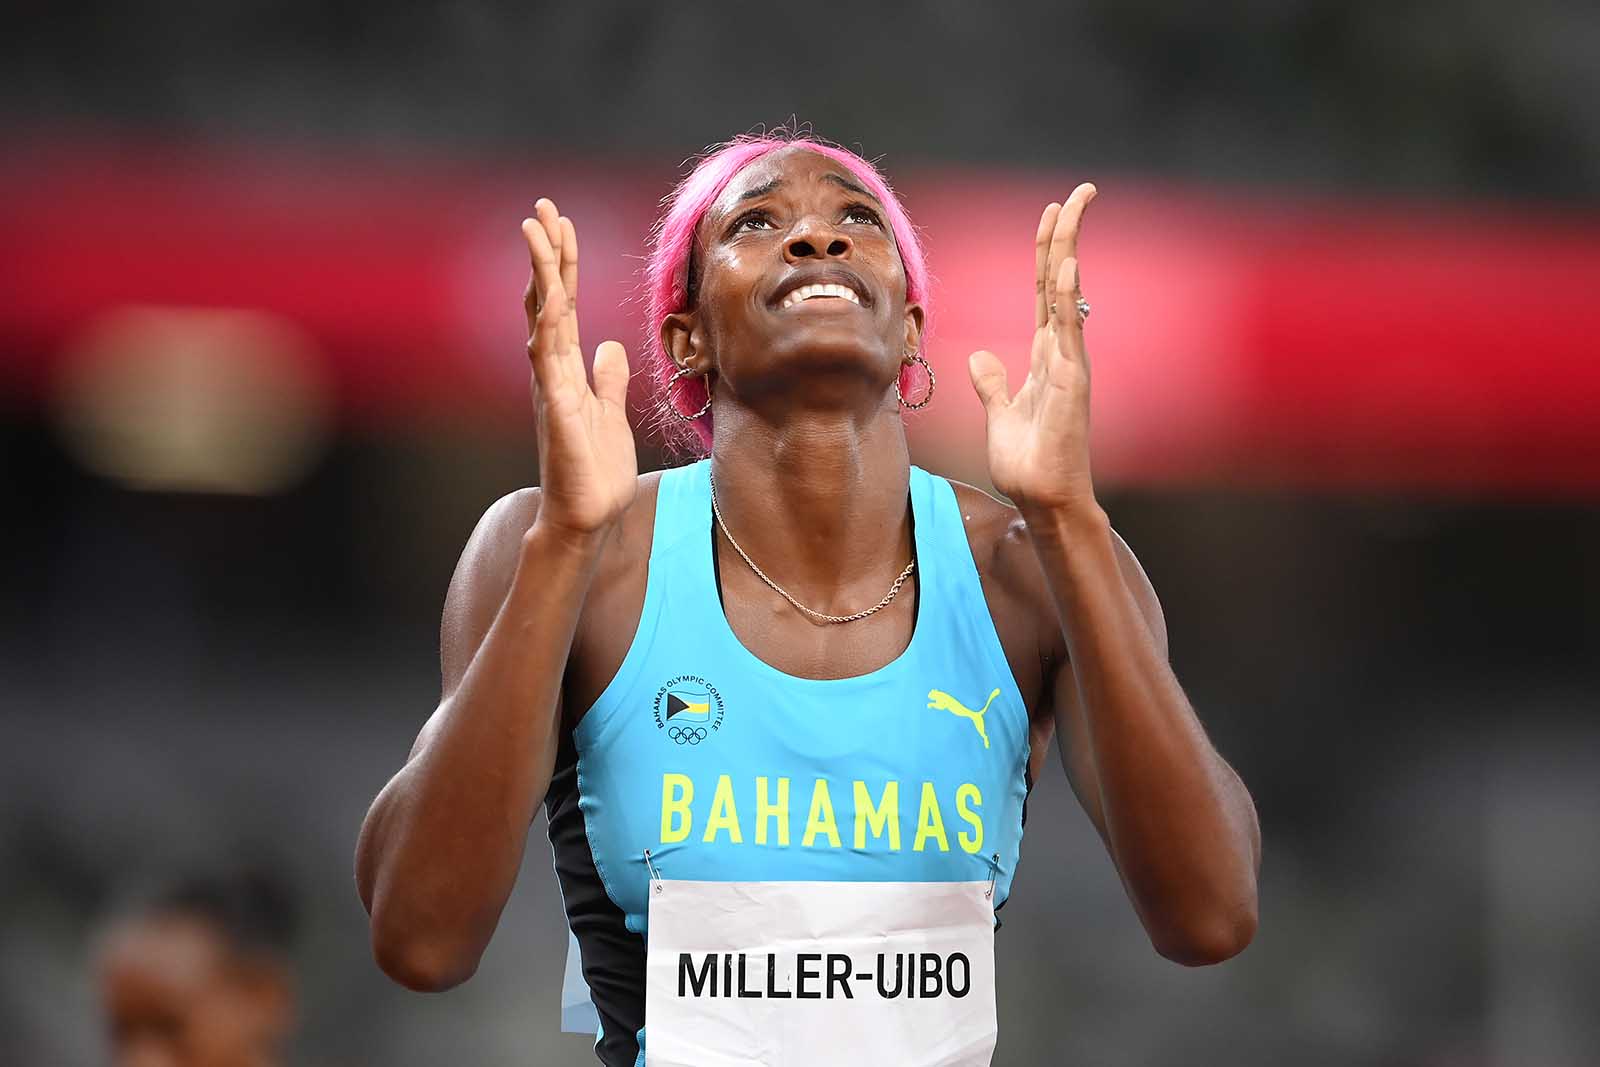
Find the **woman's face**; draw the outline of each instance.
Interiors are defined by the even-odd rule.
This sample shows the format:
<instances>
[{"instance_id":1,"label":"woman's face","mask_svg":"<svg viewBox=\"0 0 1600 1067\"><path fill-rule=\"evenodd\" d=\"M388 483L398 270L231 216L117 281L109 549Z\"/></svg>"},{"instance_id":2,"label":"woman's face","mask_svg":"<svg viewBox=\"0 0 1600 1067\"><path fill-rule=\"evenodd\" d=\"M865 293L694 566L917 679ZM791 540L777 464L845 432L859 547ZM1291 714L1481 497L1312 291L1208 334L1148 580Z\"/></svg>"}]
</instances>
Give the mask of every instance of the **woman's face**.
<instances>
[{"instance_id":1,"label":"woman's face","mask_svg":"<svg viewBox=\"0 0 1600 1067\"><path fill-rule=\"evenodd\" d=\"M697 235L698 284L695 310L684 317L693 346L742 398L754 401L762 392L801 396L819 405L859 403L865 384L874 396L887 393L905 357L919 348L922 308L907 303L905 271L882 205L845 167L816 152L796 147L774 152L738 173L701 220ZM842 286L850 295L793 299L798 288L819 284ZM797 378L806 382L804 393L793 392ZM668 349L682 363L684 350Z\"/></svg>"},{"instance_id":2,"label":"woman's face","mask_svg":"<svg viewBox=\"0 0 1600 1067\"><path fill-rule=\"evenodd\" d=\"M115 1067L264 1067L277 1062L278 1049L290 1028L293 1004L287 978L278 968L240 960L217 931L204 922L183 917L152 917L129 921L112 932L102 950L98 969L103 1011Z\"/></svg>"}]
</instances>

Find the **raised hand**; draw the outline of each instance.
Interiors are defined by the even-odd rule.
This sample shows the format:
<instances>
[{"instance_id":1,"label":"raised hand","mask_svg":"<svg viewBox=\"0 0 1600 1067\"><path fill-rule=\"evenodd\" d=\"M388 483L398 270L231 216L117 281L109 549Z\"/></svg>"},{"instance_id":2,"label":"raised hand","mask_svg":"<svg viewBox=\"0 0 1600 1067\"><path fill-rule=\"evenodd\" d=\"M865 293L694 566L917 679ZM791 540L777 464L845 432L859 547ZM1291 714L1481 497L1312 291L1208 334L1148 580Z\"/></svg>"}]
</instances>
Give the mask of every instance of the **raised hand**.
<instances>
[{"instance_id":1,"label":"raised hand","mask_svg":"<svg viewBox=\"0 0 1600 1067\"><path fill-rule=\"evenodd\" d=\"M993 484L1024 510L1066 508L1094 505L1088 446L1090 369L1077 305L1080 297L1077 245L1083 213L1096 194L1095 186L1086 182L1075 189L1064 205L1052 203L1045 208L1036 235L1036 323L1028 376L1013 398L1008 391L1005 368L991 351L976 351L969 359L970 378L986 410L989 469Z\"/></svg>"},{"instance_id":2,"label":"raised hand","mask_svg":"<svg viewBox=\"0 0 1600 1067\"><path fill-rule=\"evenodd\" d=\"M603 341L595 351L591 389L580 345L576 310L578 249L574 226L547 198L535 204L535 216L521 223L531 256L530 278L524 299L529 335L527 347L532 367L530 387L536 420L542 498L537 523L584 535L603 531L620 517L634 497L638 475L633 436L625 414L629 371L625 349L616 341Z\"/></svg>"}]
</instances>

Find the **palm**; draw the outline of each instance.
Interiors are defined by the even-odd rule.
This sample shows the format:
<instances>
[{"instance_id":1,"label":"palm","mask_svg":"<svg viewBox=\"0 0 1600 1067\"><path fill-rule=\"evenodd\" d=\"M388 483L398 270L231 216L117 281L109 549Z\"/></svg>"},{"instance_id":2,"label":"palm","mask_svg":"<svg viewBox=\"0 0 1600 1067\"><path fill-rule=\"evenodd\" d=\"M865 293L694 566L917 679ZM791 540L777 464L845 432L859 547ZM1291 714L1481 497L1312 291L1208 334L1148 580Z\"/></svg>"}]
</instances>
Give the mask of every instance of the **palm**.
<instances>
[{"instance_id":1,"label":"palm","mask_svg":"<svg viewBox=\"0 0 1600 1067\"><path fill-rule=\"evenodd\" d=\"M1089 407L1089 367L1078 310L1077 237L1084 209L1095 194L1094 185L1080 185L1064 205L1047 206L1036 237L1036 325L1027 377L1013 397L1008 392L1004 367L996 356L986 351L975 352L970 361L971 379L987 411L989 472L996 487L1020 505L1065 506L1093 499L1088 447Z\"/></svg>"},{"instance_id":2,"label":"palm","mask_svg":"<svg viewBox=\"0 0 1600 1067\"><path fill-rule=\"evenodd\" d=\"M532 367L530 387L536 416L542 495L539 520L583 532L598 531L617 519L633 499L638 474L633 437L626 415L628 368L624 347L614 341L603 342L595 351L592 389L580 346L576 310L577 274L577 240L571 221L558 215L551 201L539 200L535 218L524 220L523 227L533 263L525 302L529 331L528 351Z\"/></svg>"}]
</instances>

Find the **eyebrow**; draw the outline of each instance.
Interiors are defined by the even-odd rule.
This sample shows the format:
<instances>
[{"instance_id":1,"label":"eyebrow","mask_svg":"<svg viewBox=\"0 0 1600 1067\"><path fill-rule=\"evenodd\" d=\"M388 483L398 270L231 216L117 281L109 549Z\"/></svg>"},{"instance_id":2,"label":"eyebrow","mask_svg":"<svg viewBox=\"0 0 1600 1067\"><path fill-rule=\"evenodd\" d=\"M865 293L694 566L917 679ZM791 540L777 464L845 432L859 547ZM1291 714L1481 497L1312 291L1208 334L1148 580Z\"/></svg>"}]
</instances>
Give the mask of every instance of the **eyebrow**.
<instances>
[{"instance_id":1,"label":"eyebrow","mask_svg":"<svg viewBox=\"0 0 1600 1067\"><path fill-rule=\"evenodd\" d=\"M774 178L764 183L751 188L740 194L738 200L741 202L767 195L782 186L784 182L782 178Z\"/></svg>"},{"instance_id":2,"label":"eyebrow","mask_svg":"<svg viewBox=\"0 0 1600 1067\"><path fill-rule=\"evenodd\" d=\"M872 200L875 204L880 202L872 192L855 182L838 174L825 173L821 176L822 180L832 182L847 190ZM784 178L778 177L744 191L737 199L741 202L765 196L784 185Z\"/></svg>"},{"instance_id":3,"label":"eyebrow","mask_svg":"<svg viewBox=\"0 0 1600 1067\"><path fill-rule=\"evenodd\" d=\"M856 183L840 175L832 173L826 173L822 175L823 180L831 181L848 190L870 199L877 203L879 199L867 189Z\"/></svg>"}]
</instances>

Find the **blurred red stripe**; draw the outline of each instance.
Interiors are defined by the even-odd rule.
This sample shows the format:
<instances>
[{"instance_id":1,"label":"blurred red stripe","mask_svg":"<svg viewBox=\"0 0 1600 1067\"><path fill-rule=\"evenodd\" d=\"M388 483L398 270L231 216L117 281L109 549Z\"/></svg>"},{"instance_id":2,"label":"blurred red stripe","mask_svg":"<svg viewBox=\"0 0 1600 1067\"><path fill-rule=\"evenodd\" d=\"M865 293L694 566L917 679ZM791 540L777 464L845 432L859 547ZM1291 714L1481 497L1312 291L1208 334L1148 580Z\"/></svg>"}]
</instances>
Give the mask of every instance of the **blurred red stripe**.
<instances>
[{"instance_id":1,"label":"blurred red stripe","mask_svg":"<svg viewBox=\"0 0 1600 1067\"><path fill-rule=\"evenodd\" d=\"M1468 487L1589 492L1600 484L1600 220L1504 207L1401 205L1174 190L1103 178L1081 250L1095 372L1096 459L1102 476L1123 481ZM583 251L585 344L618 335L636 352L641 325L629 297L647 229L672 172L568 161L491 168L275 153L36 146L12 151L0 169L0 381L41 400L73 339L109 309L132 303L259 308L296 322L320 344L347 411L369 418L405 417L438 409L522 419L526 401L519 300L527 269L516 226L537 195L552 195L577 222ZM1031 237L1041 204L1064 194L1077 179L952 170L898 176L912 214L927 234L938 285L932 357L941 373L940 401L913 425L920 444L981 475L981 415L964 382L966 353L980 346L1002 353L1020 380L1031 322Z\"/></svg>"}]
</instances>

